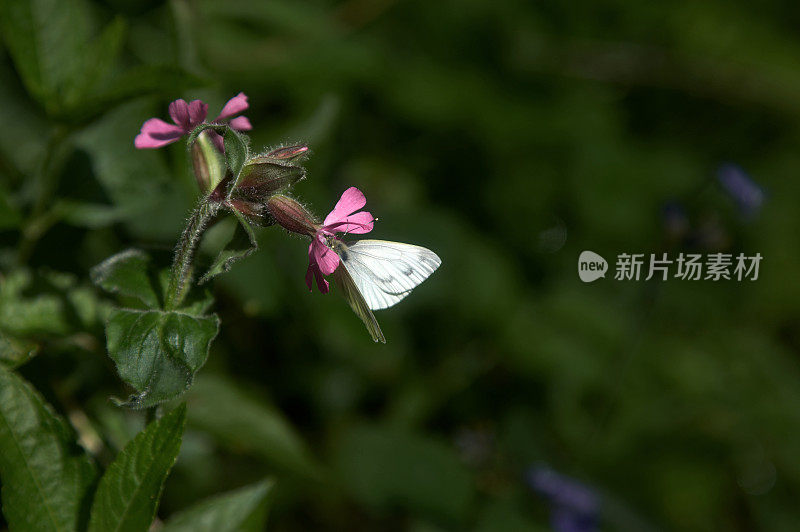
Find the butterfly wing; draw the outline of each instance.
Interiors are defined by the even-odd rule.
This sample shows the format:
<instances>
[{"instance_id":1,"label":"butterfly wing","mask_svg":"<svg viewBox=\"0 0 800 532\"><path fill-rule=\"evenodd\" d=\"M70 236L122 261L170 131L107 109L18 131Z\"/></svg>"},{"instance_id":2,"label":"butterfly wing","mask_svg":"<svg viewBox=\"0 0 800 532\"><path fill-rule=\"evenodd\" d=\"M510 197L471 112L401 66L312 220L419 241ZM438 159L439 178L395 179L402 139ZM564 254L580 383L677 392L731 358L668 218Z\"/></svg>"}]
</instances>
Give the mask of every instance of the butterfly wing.
<instances>
[{"instance_id":1,"label":"butterfly wing","mask_svg":"<svg viewBox=\"0 0 800 532\"><path fill-rule=\"evenodd\" d=\"M441 264L441 259L432 251L423 247L409 244L378 240L359 240L347 246L341 257L355 285L358 289L370 310L378 310L391 307L403 299L417 286L433 273Z\"/></svg>"},{"instance_id":2,"label":"butterfly wing","mask_svg":"<svg viewBox=\"0 0 800 532\"><path fill-rule=\"evenodd\" d=\"M349 272L347 265L344 263L333 272L333 277L337 287L352 309L365 325L372 338L376 342L386 343L385 338L375 317L367 303L355 283Z\"/></svg>"}]
</instances>

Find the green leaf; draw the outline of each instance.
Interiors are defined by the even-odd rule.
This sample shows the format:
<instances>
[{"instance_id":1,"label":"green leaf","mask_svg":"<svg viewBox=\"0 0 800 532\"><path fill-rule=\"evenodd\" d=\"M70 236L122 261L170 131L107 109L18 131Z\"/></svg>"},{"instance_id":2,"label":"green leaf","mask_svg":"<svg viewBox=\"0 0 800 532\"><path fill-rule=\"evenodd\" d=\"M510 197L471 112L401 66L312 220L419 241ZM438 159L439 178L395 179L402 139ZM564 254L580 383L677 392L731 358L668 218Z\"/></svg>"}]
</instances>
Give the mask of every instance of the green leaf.
<instances>
[{"instance_id":1,"label":"green leaf","mask_svg":"<svg viewBox=\"0 0 800 532\"><path fill-rule=\"evenodd\" d=\"M192 385L194 375L206 361L211 343L218 331L219 321L216 315L200 317L176 311L165 312L156 310L144 311L125 309L114 309L111 313L106 327L107 343L109 354L116 364L117 370L121 378L135 389L137 394L130 397L124 405L133 408L146 408L180 396Z\"/></svg>"},{"instance_id":2,"label":"green leaf","mask_svg":"<svg viewBox=\"0 0 800 532\"><path fill-rule=\"evenodd\" d=\"M274 496L275 484L274 480L265 480L255 484L222 494L201 502L171 517L159 532L259 532L264 530L269 506Z\"/></svg>"},{"instance_id":3,"label":"green leaf","mask_svg":"<svg viewBox=\"0 0 800 532\"><path fill-rule=\"evenodd\" d=\"M33 276L28 270L18 270L8 274L5 278L0 278L0 327L7 333L13 336L21 337L38 336L50 334L66 334L70 329L66 316L64 301L56 294L39 292L37 296L27 297L25 293L33 283Z\"/></svg>"},{"instance_id":4,"label":"green leaf","mask_svg":"<svg viewBox=\"0 0 800 532\"><path fill-rule=\"evenodd\" d=\"M136 298L149 308L158 308L160 304L157 293L148 274L149 256L141 250L130 249L112 256L90 270L92 282L109 292L125 296Z\"/></svg>"},{"instance_id":5,"label":"green leaf","mask_svg":"<svg viewBox=\"0 0 800 532\"><path fill-rule=\"evenodd\" d=\"M248 157L248 150L247 137L231 128L227 128L224 134L224 138L225 154L228 167L233 177L233 181L230 190L234 190L238 182L244 164Z\"/></svg>"},{"instance_id":6,"label":"green leaf","mask_svg":"<svg viewBox=\"0 0 800 532\"><path fill-rule=\"evenodd\" d=\"M259 455L272 464L289 471L312 477L317 475L317 466L310 456L306 446L300 437L279 412L273 407L241 390L232 382L218 376L201 375L186 398L189 405L189 423L213 435L220 441L240 451L245 450Z\"/></svg>"},{"instance_id":7,"label":"green leaf","mask_svg":"<svg viewBox=\"0 0 800 532\"><path fill-rule=\"evenodd\" d=\"M29 92L51 112L58 113L73 86L79 79L83 66L85 47L90 37L90 14L88 4L82 0L4 0L0 5L0 27L6 45Z\"/></svg>"},{"instance_id":8,"label":"green leaf","mask_svg":"<svg viewBox=\"0 0 800 532\"><path fill-rule=\"evenodd\" d=\"M363 426L353 429L344 436L337 446L335 460L343 482L356 499L367 505L384 508L400 504L416 512L430 515L435 518L460 521L466 518L472 497L472 479L453 449L437 441L424 436L393 428Z\"/></svg>"},{"instance_id":9,"label":"green leaf","mask_svg":"<svg viewBox=\"0 0 800 532\"><path fill-rule=\"evenodd\" d=\"M122 209L106 204L67 200L62 199L58 201L54 208L63 221L74 226L83 227L94 229L108 226L124 218L125 213Z\"/></svg>"},{"instance_id":10,"label":"green leaf","mask_svg":"<svg viewBox=\"0 0 800 532\"><path fill-rule=\"evenodd\" d=\"M89 155L93 171L104 193L123 217L125 227L135 239L150 241L172 239L179 233L184 222L184 213L192 206L184 192L178 189L176 181L167 167L162 153L158 153L154 150L136 150L132 140L146 118L153 115L153 110L147 101L139 100L115 108L105 113L103 117L77 133L75 139L77 146Z\"/></svg>"},{"instance_id":11,"label":"green leaf","mask_svg":"<svg viewBox=\"0 0 800 532\"><path fill-rule=\"evenodd\" d=\"M74 90L68 103L74 110L84 106L93 107L94 103L90 100L90 95L98 84L111 72L121 50L124 41L126 26L122 18L117 17L91 42L82 56L83 60L82 70L80 78L76 81Z\"/></svg>"},{"instance_id":12,"label":"green leaf","mask_svg":"<svg viewBox=\"0 0 800 532\"><path fill-rule=\"evenodd\" d=\"M0 364L12 369L20 366L35 356L39 349L37 344L27 341L14 338L0 330Z\"/></svg>"},{"instance_id":13,"label":"green leaf","mask_svg":"<svg viewBox=\"0 0 800 532\"><path fill-rule=\"evenodd\" d=\"M0 481L2 485L3 514L11 530L68 531L84 529L88 508L86 499L96 479L95 469L83 450L75 444L72 430L28 383L12 372L0 366Z\"/></svg>"},{"instance_id":14,"label":"green leaf","mask_svg":"<svg viewBox=\"0 0 800 532\"><path fill-rule=\"evenodd\" d=\"M106 83L101 85L95 92L91 102L85 102L85 106L93 102L92 110L99 111L109 108L122 101L146 95L154 94L173 95L191 88L204 86L208 84L206 80L188 72L177 66L145 64L132 67L113 77Z\"/></svg>"},{"instance_id":15,"label":"green leaf","mask_svg":"<svg viewBox=\"0 0 800 532\"><path fill-rule=\"evenodd\" d=\"M151 424L126 445L106 471L99 483L92 508L89 528L89 532L146 532L153 521L164 483L179 454L186 418L186 405L180 406Z\"/></svg>"},{"instance_id":16,"label":"green leaf","mask_svg":"<svg viewBox=\"0 0 800 532\"><path fill-rule=\"evenodd\" d=\"M216 276L229 271L233 264L237 261L245 258L258 250L258 243L251 225L239 212L234 212L239 222L234 230L231 240L219 254L207 272L199 280L198 284L203 284Z\"/></svg>"}]
</instances>

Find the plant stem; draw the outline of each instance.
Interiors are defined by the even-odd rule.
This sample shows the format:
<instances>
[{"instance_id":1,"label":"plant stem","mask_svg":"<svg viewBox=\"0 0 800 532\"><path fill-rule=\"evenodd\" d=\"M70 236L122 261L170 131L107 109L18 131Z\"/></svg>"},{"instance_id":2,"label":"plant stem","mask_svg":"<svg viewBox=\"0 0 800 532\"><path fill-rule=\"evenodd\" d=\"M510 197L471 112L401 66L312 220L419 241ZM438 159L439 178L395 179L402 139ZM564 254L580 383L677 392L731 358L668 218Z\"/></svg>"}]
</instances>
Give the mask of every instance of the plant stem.
<instances>
[{"instance_id":1,"label":"plant stem","mask_svg":"<svg viewBox=\"0 0 800 532\"><path fill-rule=\"evenodd\" d=\"M217 205L202 201L192 214L183 232L175 253L173 264L171 270L165 305L165 310L173 310L179 307L185 299L191 285L192 275L192 265L195 252L205 230L208 224L219 210Z\"/></svg>"}]
</instances>

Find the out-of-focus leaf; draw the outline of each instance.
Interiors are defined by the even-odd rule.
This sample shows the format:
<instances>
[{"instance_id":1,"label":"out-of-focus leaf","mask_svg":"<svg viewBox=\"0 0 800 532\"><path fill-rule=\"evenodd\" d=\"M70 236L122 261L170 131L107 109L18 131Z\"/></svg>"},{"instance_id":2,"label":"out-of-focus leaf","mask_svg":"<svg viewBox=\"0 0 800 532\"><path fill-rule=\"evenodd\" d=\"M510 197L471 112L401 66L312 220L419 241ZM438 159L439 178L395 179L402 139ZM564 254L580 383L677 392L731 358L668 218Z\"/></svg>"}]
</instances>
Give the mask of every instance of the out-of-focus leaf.
<instances>
[{"instance_id":1,"label":"out-of-focus leaf","mask_svg":"<svg viewBox=\"0 0 800 532\"><path fill-rule=\"evenodd\" d=\"M85 105L94 105L88 99L89 94L94 88L112 69L121 49L124 39L126 26L123 20L118 17L111 22L89 45L81 56L84 63L80 77L77 81L73 99L69 104L76 109Z\"/></svg>"},{"instance_id":2,"label":"out-of-focus leaf","mask_svg":"<svg viewBox=\"0 0 800 532\"><path fill-rule=\"evenodd\" d=\"M192 385L194 375L206 361L211 343L218 331L219 321L216 315L201 317L175 311L166 312L157 310L143 311L124 309L116 309L111 312L106 328L108 352L116 364L119 376L136 390L136 394L130 397L123 405L133 408L146 408L180 396Z\"/></svg>"},{"instance_id":3,"label":"out-of-focus leaf","mask_svg":"<svg viewBox=\"0 0 800 532\"><path fill-rule=\"evenodd\" d=\"M61 200L54 209L58 212L63 221L75 226L93 229L104 227L112 224L122 219L125 213L121 210L113 206L101 204L66 200Z\"/></svg>"},{"instance_id":4,"label":"out-of-focus leaf","mask_svg":"<svg viewBox=\"0 0 800 532\"><path fill-rule=\"evenodd\" d=\"M0 329L0 364L12 369L22 365L36 355L38 347L35 343L17 339L9 336Z\"/></svg>"},{"instance_id":5,"label":"out-of-focus leaf","mask_svg":"<svg viewBox=\"0 0 800 532\"><path fill-rule=\"evenodd\" d=\"M159 299L148 274L149 256L140 250L130 249L112 256L93 268L90 273L92 281L97 285L109 292L135 298L151 309L159 307Z\"/></svg>"},{"instance_id":6,"label":"out-of-focus leaf","mask_svg":"<svg viewBox=\"0 0 800 532\"><path fill-rule=\"evenodd\" d=\"M126 228L139 238L173 240L184 222L184 215L190 207L189 198L180 191L175 180L170 176L162 155L152 150L136 150L132 142L143 121L153 113L147 102L139 101L134 103L122 105L107 113L99 120L75 136L75 143L89 154L93 170L104 192L119 211Z\"/></svg>"},{"instance_id":7,"label":"out-of-focus leaf","mask_svg":"<svg viewBox=\"0 0 800 532\"><path fill-rule=\"evenodd\" d=\"M145 64L132 67L112 76L92 93L91 99L84 104L84 114L98 113L121 102L137 97L154 94L172 95L181 93L187 89L206 85L207 81L176 66L164 65Z\"/></svg>"},{"instance_id":8,"label":"out-of-focus leaf","mask_svg":"<svg viewBox=\"0 0 800 532\"><path fill-rule=\"evenodd\" d=\"M390 428L362 426L349 431L338 444L335 459L341 477L341 481L358 500L367 505L384 508L399 504L417 512L426 513L437 518L459 522L466 517L472 497L472 479L453 450L438 442L424 436Z\"/></svg>"},{"instance_id":9,"label":"out-of-focus leaf","mask_svg":"<svg viewBox=\"0 0 800 532\"><path fill-rule=\"evenodd\" d=\"M243 449L261 456L271 463L283 469L307 476L316 476L317 466L309 455L306 445L278 411L272 407L240 390L234 383L217 376L200 375L187 398L189 409L189 423L208 432L220 441L237 449Z\"/></svg>"},{"instance_id":10,"label":"out-of-focus leaf","mask_svg":"<svg viewBox=\"0 0 800 532\"><path fill-rule=\"evenodd\" d=\"M12 372L0 366L0 480L2 484L3 514L11 530L68 531L84 529L87 516L86 498L96 478L95 469L83 450L76 445L70 428L29 384Z\"/></svg>"},{"instance_id":11,"label":"out-of-focus leaf","mask_svg":"<svg viewBox=\"0 0 800 532\"><path fill-rule=\"evenodd\" d=\"M90 14L88 4L82 0L6 0L0 4L0 25L5 43L29 92L51 112L59 112L78 81L82 70L85 47L90 35Z\"/></svg>"},{"instance_id":12,"label":"out-of-focus leaf","mask_svg":"<svg viewBox=\"0 0 800 532\"><path fill-rule=\"evenodd\" d=\"M275 486L274 480L265 480L255 484L222 494L201 502L171 517L161 529L161 532L258 532L264 530L270 503L272 502Z\"/></svg>"},{"instance_id":13,"label":"out-of-focus leaf","mask_svg":"<svg viewBox=\"0 0 800 532\"><path fill-rule=\"evenodd\" d=\"M258 249L258 244L252 227L248 221L240 214L237 211L235 214L239 222L236 227L230 241L219 254L209 269L198 282L202 284L216 276L229 271L234 263L249 256Z\"/></svg>"},{"instance_id":14,"label":"out-of-focus leaf","mask_svg":"<svg viewBox=\"0 0 800 532\"><path fill-rule=\"evenodd\" d=\"M0 100L3 104L0 108L0 124L14 124L14 127L0 128L0 159L4 159L11 168L5 169L0 163L0 176L6 173L20 181L27 174L31 174L40 166L45 144L50 133L50 128L41 111L28 97L23 87L19 86L15 73L9 62L0 60ZM4 182L9 184L14 182L10 179Z\"/></svg>"},{"instance_id":15,"label":"out-of-focus leaf","mask_svg":"<svg viewBox=\"0 0 800 532\"><path fill-rule=\"evenodd\" d=\"M99 483L93 503L89 525L89 532L117 531L122 532L144 532L148 529L154 518L164 483L177 458L180 449L186 418L186 406L182 405L160 419L152 423L127 444L106 471Z\"/></svg>"},{"instance_id":16,"label":"out-of-focus leaf","mask_svg":"<svg viewBox=\"0 0 800 532\"><path fill-rule=\"evenodd\" d=\"M21 216L18 210L11 203L7 193L4 188L0 185L0 230L18 227L21 220Z\"/></svg>"},{"instance_id":17,"label":"out-of-focus leaf","mask_svg":"<svg viewBox=\"0 0 800 532\"><path fill-rule=\"evenodd\" d=\"M4 278L0 278L0 326L6 332L14 336L22 337L51 334L62 334L70 330L66 319L64 301L54 294L48 293L41 293L33 297L27 297L23 292L31 285L33 278L30 272L25 270L19 270L11 273Z\"/></svg>"}]
</instances>

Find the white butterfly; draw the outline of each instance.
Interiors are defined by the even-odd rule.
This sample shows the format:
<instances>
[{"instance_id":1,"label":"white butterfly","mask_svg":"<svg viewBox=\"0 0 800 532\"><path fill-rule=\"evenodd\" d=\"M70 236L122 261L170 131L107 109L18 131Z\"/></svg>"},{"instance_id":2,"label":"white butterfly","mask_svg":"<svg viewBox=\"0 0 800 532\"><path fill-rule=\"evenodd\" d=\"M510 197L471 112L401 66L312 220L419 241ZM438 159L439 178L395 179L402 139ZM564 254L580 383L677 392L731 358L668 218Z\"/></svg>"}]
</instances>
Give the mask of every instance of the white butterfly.
<instances>
[{"instance_id":1,"label":"white butterfly","mask_svg":"<svg viewBox=\"0 0 800 532\"><path fill-rule=\"evenodd\" d=\"M341 266L334 271L334 277L344 296L354 311L363 320L374 341L385 342L385 338L376 320L372 311L388 308L396 304L404 298L418 285L430 276L441 264L441 259L432 251L421 246L380 240L361 240L348 245L336 239L334 249L341 259Z\"/></svg>"}]
</instances>

